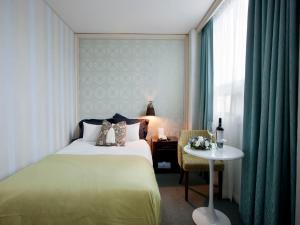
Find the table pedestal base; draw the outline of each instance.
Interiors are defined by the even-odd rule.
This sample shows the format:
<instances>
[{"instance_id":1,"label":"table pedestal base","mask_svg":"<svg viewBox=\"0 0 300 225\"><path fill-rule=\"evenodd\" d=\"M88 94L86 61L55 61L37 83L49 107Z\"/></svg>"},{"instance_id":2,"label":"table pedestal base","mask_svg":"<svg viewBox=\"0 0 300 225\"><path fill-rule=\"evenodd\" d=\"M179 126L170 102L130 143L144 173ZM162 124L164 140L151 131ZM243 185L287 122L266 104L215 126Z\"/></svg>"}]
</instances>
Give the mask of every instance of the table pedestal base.
<instances>
[{"instance_id":1,"label":"table pedestal base","mask_svg":"<svg viewBox=\"0 0 300 225\"><path fill-rule=\"evenodd\" d=\"M193 212L192 217L196 225L231 225L231 223L229 219L225 214L220 211L215 209L215 216L217 217L214 217L208 207L202 207L195 209Z\"/></svg>"}]
</instances>

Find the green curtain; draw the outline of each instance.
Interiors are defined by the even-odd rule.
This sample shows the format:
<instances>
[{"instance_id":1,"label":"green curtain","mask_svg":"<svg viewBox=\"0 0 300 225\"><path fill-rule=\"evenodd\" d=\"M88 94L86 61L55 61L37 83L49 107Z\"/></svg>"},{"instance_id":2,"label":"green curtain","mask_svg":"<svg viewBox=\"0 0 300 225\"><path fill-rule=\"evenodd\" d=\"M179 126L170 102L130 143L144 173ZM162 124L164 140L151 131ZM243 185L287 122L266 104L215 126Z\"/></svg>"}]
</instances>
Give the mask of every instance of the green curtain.
<instances>
[{"instance_id":1,"label":"green curtain","mask_svg":"<svg viewBox=\"0 0 300 225\"><path fill-rule=\"evenodd\" d=\"M202 30L201 32L200 67L200 129L210 129L212 124L213 118L213 22L211 19Z\"/></svg>"},{"instance_id":2,"label":"green curtain","mask_svg":"<svg viewBox=\"0 0 300 225\"><path fill-rule=\"evenodd\" d=\"M299 59L299 0L249 0L248 19L246 65L244 107L243 149L245 156L243 160L240 210L242 219L245 225L295 225L295 219L296 180L297 122L298 83L299 73L298 67Z\"/></svg>"}]
</instances>

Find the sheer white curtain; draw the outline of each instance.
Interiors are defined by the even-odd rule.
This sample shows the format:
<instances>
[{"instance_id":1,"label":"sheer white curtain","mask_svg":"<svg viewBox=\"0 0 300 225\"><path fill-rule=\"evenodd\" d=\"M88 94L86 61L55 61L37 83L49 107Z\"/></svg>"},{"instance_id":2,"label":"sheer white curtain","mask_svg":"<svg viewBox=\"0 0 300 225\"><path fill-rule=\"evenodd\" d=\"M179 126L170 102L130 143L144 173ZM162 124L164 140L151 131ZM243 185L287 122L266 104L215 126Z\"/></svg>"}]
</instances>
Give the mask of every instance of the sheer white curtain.
<instances>
[{"instance_id":1,"label":"sheer white curtain","mask_svg":"<svg viewBox=\"0 0 300 225\"><path fill-rule=\"evenodd\" d=\"M223 122L223 126L225 130L225 139L227 139L227 144L240 148L242 147L243 111L243 102L245 65L246 43L247 20L248 0L227 0L221 7L219 11L214 17L214 92L214 126L217 126L218 118L221 117ZM237 160L235 161L225 161L225 167L223 183L223 198L235 199L239 203L240 191L241 169L241 161Z\"/></svg>"},{"instance_id":2,"label":"sheer white curtain","mask_svg":"<svg viewBox=\"0 0 300 225\"><path fill-rule=\"evenodd\" d=\"M0 0L0 7L0 116L1 120L0 139L0 180L27 165L40 159L45 156L54 152L70 142L76 123L76 94L77 80L74 70L74 33L42 0Z\"/></svg>"}]
</instances>

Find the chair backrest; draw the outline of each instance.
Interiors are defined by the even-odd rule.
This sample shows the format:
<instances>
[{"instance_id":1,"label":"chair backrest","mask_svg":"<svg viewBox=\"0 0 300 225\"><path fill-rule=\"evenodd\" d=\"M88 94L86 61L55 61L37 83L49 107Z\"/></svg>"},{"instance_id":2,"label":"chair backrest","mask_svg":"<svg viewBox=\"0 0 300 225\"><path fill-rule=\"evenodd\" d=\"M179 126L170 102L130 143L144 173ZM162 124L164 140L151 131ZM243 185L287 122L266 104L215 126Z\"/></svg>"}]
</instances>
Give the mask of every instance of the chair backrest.
<instances>
[{"instance_id":1,"label":"chair backrest","mask_svg":"<svg viewBox=\"0 0 300 225\"><path fill-rule=\"evenodd\" d=\"M180 135L179 141L178 141L180 145L182 145L184 147L192 137L201 136L208 138L210 138L210 136L208 130L181 130Z\"/></svg>"},{"instance_id":2,"label":"chair backrest","mask_svg":"<svg viewBox=\"0 0 300 225\"><path fill-rule=\"evenodd\" d=\"M187 145L190 138L198 136L202 136L207 138L211 138L210 137L208 130L181 130L179 139L178 144L178 148L177 152L178 158L178 163L181 167L182 165L182 159L183 149L185 145Z\"/></svg>"}]
</instances>

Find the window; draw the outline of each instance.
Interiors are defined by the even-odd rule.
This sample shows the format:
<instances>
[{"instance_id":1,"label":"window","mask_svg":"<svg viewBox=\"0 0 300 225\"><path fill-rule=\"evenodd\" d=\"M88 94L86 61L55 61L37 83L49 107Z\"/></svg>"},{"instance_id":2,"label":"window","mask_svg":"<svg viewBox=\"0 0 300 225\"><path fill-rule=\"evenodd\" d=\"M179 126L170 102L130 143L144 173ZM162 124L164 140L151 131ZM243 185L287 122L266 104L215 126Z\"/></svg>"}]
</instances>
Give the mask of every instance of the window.
<instances>
[{"instance_id":1,"label":"window","mask_svg":"<svg viewBox=\"0 0 300 225\"><path fill-rule=\"evenodd\" d=\"M243 115L244 85L245 69L246 47L247 19L248 0L226 0L223 4L218 12L213 18L214 24L213 38L214 52L214 89L213 93L214 97L214 126L217 126L218 118L221 117L223 124L225 137L230 145L240 148L242 147ZM241 164L238 160L237 162L225 162L224 181L224 197L233 198L239 202L240 184L240 178Z\"/></svg>"}]
</instances>

